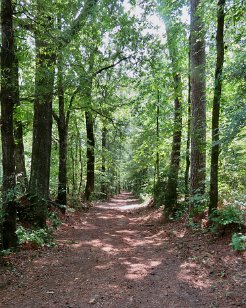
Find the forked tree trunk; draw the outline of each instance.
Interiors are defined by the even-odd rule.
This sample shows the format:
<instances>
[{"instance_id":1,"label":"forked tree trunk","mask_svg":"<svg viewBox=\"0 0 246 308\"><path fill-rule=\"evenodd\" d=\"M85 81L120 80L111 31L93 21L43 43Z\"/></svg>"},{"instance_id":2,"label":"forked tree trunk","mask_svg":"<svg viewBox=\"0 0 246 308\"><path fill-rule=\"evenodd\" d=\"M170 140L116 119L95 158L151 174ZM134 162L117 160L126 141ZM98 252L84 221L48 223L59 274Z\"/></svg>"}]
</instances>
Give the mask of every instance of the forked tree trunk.
<instances>
[{"instance_id":1,"label":"forked tree trunk","mask_svg":"<svg viewBox=\"0 0 246 308\"><path fill-rule=\"evenodd\" d=\"M190 0L191 12L191 85L191 161L190 184L190 192L191 196L190 209L193 210L198 206L204 204L205 185L206 175L206 94L205 71L205 40L204 27L202 19L202 9L200 0Z\"/></svg>"},{"instance_id":2,"label":"forked tree trunk","mask_svg":"<svg viewBox=\"0 0 246 308\"><path fill-rule=\"evenodd\" d=\"M210 195L209 214L212 214L212 211L217 208L218 200L218 189L219 153L219 124L220 106L220 102L222 86L222 74L224 58L224 22L225 14L224 12L225 0L218 0L217 23L217 33L216 37L217 57L215 73L214 100L213 98L212 124L212 139L211 160L210 183Z\"/></svg>"},{"instance_id":3,"label":"forked tree trunk","mask_svg":"<svg viewBox=\"0 0 246 308\"><path fill-rule=\"evenodd\" d=\"M14 138L13 120L14 98L16 95L13 80L15 74L14 70L15 60L14 35L13 20L13 4L11 0L2 0L1 5L1 23L2 35L1 58L1 125L2 147L2 156L3 176L2 191L3 213L2 235L3 247L5 249L14 248L17 246L16 227L16 218L15 181Z\"/></svg>"}]
</instances>

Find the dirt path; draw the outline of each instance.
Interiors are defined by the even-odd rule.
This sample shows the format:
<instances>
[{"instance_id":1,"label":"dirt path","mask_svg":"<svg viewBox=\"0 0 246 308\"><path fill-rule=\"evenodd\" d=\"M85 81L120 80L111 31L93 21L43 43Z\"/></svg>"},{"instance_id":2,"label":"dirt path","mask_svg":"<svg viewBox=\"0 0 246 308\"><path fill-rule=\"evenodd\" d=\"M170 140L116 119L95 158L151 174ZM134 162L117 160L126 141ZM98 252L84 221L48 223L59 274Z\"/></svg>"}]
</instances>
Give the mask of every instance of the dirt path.
<instances>
[{"instance_id":1,"label":"dirt path","mask_svg":"<svg viewBox=\"0 0 246 308\"><path fill-rule=\"evenodd\" d=\"M179 308L198 307L245 307L246 303L244 291L246 278L245 267L245 258L232 252L227 243L218 241L211 243L211 238L206 234L195 233L180 223L174 223L163 226L159 223L158 212L147 210L138 210L141 206L138 201L130 194L124 193L112 199L107 203L100 203L83 215L71 214L57 232L58 247L52 249L33 252L28 251L20 253L22 261L10 269L3 275L2 286L0 280L0 307L7 308L11 307L26 308L56 307L67 308L105 307L110 308L150 308L175 307Z\"/></svg>"}]
</instances>

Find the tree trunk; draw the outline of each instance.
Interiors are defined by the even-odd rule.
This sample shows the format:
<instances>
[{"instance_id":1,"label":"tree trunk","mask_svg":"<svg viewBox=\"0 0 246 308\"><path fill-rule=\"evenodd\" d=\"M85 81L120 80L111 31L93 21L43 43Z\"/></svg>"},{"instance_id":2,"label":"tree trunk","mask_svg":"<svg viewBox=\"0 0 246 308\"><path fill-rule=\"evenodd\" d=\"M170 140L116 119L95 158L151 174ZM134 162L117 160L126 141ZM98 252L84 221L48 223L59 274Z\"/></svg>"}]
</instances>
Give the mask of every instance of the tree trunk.
<instances>
[{"instance_id":1,"label":"tree trunk","mask_svg":"<svg viewBox=\"0 0 246 308\"><path fill-rule=\"evenodd\" d=\"M191 111L191 87L190 68L190 36L189 39L189 51L188 55L189 59L188 60L189 64L188 81L188 106L187 115L188 119L187 124L187 132L186 151L186 157L185 176L185 201L188 201L189 199L189 187L190 181L189 181L190 161L190 131Z\"/></svg>"},{"instance_id":2,"label":"tree trunk","mask_svg":"<svg viewBox=\"0 0 246 308\"><path fill-rule=\"evenodd\" d=\"M41 33L35 33L36 53L35 91L34 113L33 132L32 157L30 181L29 186L29 194L31 195L32 209L30 216L30 222L37 227L43 228L46 224L47 206L47 202L49 198L50 161L51 154L52 118L52 104L54 80L54 68L55 56L50 46L52 44L46 38L44 33L40 29ZM53 24L52 20L49 17L45 18L45 13L42 5L38 0L37 9L37 19L42 17L42 23L45 19L51 30Z\"/></svg>"},{"instance_id":3,"label":"tree trunk","mask_svg":"<svg viewBox=\"0 0 246 308\"><path fill-rule=\"evenodd\" d=\"M85 114L86 123L87 143L87 155L86 153L87 159L87 177L85 190L84 195L84 199L85 201L89 201L91 196L94 191L94 180L95 174L94 176L95 168L95 161L94 148L95 144L94 133L94 128L93 117L91 111L86 111Z\"/></svg>"},{"instance_id":4,"label":"tree trunk","mask_svg":"<svg viewBox=\"0 0 246 308\"><path fill-rule=\"evenodd\" d=\"M158 90L157 94L157 98L156 115L156 140L157 144L156 159L156 173L157 183L159 183L160 179L160 165L159 148L159 125L160 107L160 91Z\"/></svg>"},{"instance_id":5,"label":"tree trunk","mask_svg":"<svg viewBox=\"0 0 246 308\"><path fill-rule=\"evenodd\" d=\"M21 194L25 194L27 190L28 185L27 172L26 174L25 159L24 149L23 134L23 128L21 120L15 117L14 122L14 126L15 148L15 169L16 177L18 185L18 189ZM15 108L20 108L19 89L19 73L18 60L16 57L15 61L14 70L14 76L13 81L15 89L14 94L15 95L14 100Z\"/></svg>"},{"instance_id":6,"label":"tree trunk","mask_svg":"<svg viewBox=\"0 0 246 308\"><path fill-rule=\"evenodd\" d=\"M224 58L224 22L225 14L224 12L225 0L218 0L217 23L217 33L216 37L217 57L215 73L214 100L213 98L212 124L212 139L211 160L210 183L210 195L209 214L212 214L212 211L217 208L218 200L218 173L219 165L218 167L219 159L219 122L220 106L220 102L222 86L222 74Z\"/></svg>"},{"instance_id":7,"label":"tree trunk","mask_svg":"<svg viewBox=\"0 0 246 308\"><path fill-rule=\"evenodd\" d=\"M71 190L70 190L73 198L76 193L76 184L75 173L76 159L74 153L74 148L72 143L70 150L71 165L72 171L72 185Z\"/></svg>"},{"instance_id":8,"label":"tree trunk","mask_svg":"<svg viewBox=\"0 0 246 308\"><path fill-rule=\"evenodd\" d=\"M87 144L87 150L86 154L87 160L87 174L85 190L84 195L84 201L90 201L92 193L94 192L95 170L95 151L94 147L95 147L94 125L93 116L91 110L90 111L92 100L92 92L93 78L91 75L94 66L95 54L96 50L97 52L97 47L91 52L89 59L89 68L84 86L84 91L85 97L87 101L87 111L85 111L86 128Z\"/></svg>"},{"instance_id":9,"label":"tree trunk","mask_svg":"<svg viewBox=\"0 0 246 308\"><path fill-rule=\"evenodd\" d=\"M82 148L80 140L80 136L78 133L79 137L79 161L80 167L79 180L78 195L81 195L82 186L83 182L83 161L82 152Z\"/></svg>"},{"instance_id":10,"label":"tree trunk","mask_svg":"<svg viewBox=\"0 0 246 308\"><path fill-rule=\"evenodd\" d=\"M60 128L58 132L59 134L59 164L58 185L58 189L56 202L61 205L66 205L67 203L67 132L66 128Z\"/></svg>"},{"instance_id":11,"label":"tree trunk","mask_svg":"<svg viewBox=\"0 0 246 308\"><path fill-rule=\"evenodd\" d=\"M64 93L63 80L63 75L61 55L58 58L58 91L59 113L59 117L55 116L53 117L56 119L58 127L59 143L59 160L58 183L58 189L56 202L61 205L67 205L67 143L68 129L68 125L69 117L66 122L65 109Z\"/></svg>"},{"instance_id":12,"label":"tree trunk","mask_svg":"<svg viewBox=\"0 0 246 308\"><path fill-rule=\"evenodd\" d=\"M201 0L190 0L191 10L191 83L191 168L190 179L191 209L197 206L204 204L205 183L206 177L206 94L205 71L205 41L204 28L202 20L202 9L200 4Z\"/></svg>"},{"instance_id":13,"label":"tree trunk","mask_svg":"<svg viewBox=\"0 0 246 308\"><path fill-rule=\"evenodd\" d=\"M2 147L2 156L3 176L2 191L3 213L2 235L3 247L5 249L14 248L17 246L16 227L16 218L15 181L14 138L13 119L14 99L16 96L16 89L13 81L15 73L14 71L15 59L13 17L13 5L11 0L2 0L1 5L1 21L2 35L1 58L1 125Z\"/></svg>"},{"instance_id":14,"label":"tree trunk","mask_svg":"<svg viewBox=\"0 0 246 308\"><path fill-rule=\"evenodd\" d=\"M54 51L57 45L62 48L71 42L74 37L86 23L88 16L92 14L98 0L88 0L84 2L83 8L73 22L70 27L60 33L61 34L57 41L55 47L51 35L47 35L46 30L52 31L53 25L53 17L44 4L43 0L37 0L37 14L36 21L39 26L35 33L36 53L35 95L33 134L33 140L31 172L29 187L29 192L32 198L33 208L30 216L30 221L34 223L37 227L43 227L46 223L47 201L49 197L50 160L51 152L52 116L52 108L54 77L54 68L56 60L56 55Z\"/></svg>"},{"instance_id":15,"label":"tree trunk","mask_svg":"<svg viewBox=\"0 0 246 308\"><path fill-rule=\"evenodd\" d=\"M106 180L106 160L107 142L107 129L105 125L103 125L102 132L102 164L101 168L102 174L102 179L101 188L102 198L107 199L108 195L108 192Z\"/></svg>"},{"instance_id":16,"label":"tree trunk","mask_svg":"<svg viewBox=\"0 0 246 308\"><path fill-rule=\"evenodd\" d=\"M165 198L165 209L164 211L167 216L171 214L175 209L177 202L177 195L178 177L180 161L181 136L182 134L182 123L181 104L178 93L178 88L180 88L181 79L178 73L174 78L176 97L174 103L174 126L172 146L171 157L170 167L169 172L167 184Z\"/></svg>"},{"instance_id":17,"label":"tree trunk","mask_svg":"<svg viewBox=\"0 0 246 308\"><path fill-rule=\"evenodd\" d=\"M180 76L178 60L175 54L176 53L175 46L177 46L176 40L176 36L174 36L174 30L168 16L166 25L167 33L167 40L169 52L172 63L173 82L175 99L174 100L174 118L173 135L171 156L170 163L169 171L166 189L165 196L165 207L164 212L168 220L169 215L173 213L177 204L177 197L178 178L180 162L181 134L182 136L182 122L181 97L181 76Z\"/></svg>"}]
</instances>

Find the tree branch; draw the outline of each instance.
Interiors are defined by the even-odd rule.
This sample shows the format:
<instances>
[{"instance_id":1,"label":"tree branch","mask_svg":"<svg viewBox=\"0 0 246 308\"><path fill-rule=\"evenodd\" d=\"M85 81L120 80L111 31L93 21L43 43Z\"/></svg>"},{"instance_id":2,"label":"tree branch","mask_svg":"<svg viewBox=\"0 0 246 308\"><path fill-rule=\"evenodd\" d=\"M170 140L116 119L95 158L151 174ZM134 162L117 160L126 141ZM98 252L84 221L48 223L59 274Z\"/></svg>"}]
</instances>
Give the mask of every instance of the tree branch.
<instances>
[{"instance_id":1,"label":"tree branch","mask_svg":"<svg viewBox=\"0 0 246 308\"><path fill-rule=\"evenodd\" d=\"M59 119L60 121L59 117L53 109L52 114L54 119L57 123L58 126L59 124Z\"/></svg>"},{"instance_id":2,"label":"tree branch","mask_svg":"<svg viewBox=\"0 0 246 308\"><path fill-rule=\"evenodd\" d=\"M67 29L62 32L60 37L59 40L59 46L62 47L63 47L70 43L73 38L80 30L85 24L87 19L86 17L92 12L98 1L99 0L87 0L84 5L84 6L82 10L78 16L74 21L70 28Z\"/></svg>"},{"instance_id":3,"label":"tree branch","mask_svg":"<svg viewBox=\"0 0 246 308\"><path fill-rule=\"evenodd\" d=\"M75 98L75 97L80 90L81 89L79 85L73 93L70 99L69 105L67 110L65 122L66 122L66 127L68 127L70 115L72 107L73 102Z\"/></svg>"},{"instance_id":4,"label":"tree branch","mask_svg":"<svg viewBox=\"0 0 246 308\"><path fill-rule=\"evenodd\" d=\"M116 66L123 61L124 61L130 58L132 56L127 56L129 57L124 57L119 60L116 62L102 68L101 68L95 72L94 73L93 75L95 76L99 74L105 70L112 68Z\"/></svg>"}]
</instances>

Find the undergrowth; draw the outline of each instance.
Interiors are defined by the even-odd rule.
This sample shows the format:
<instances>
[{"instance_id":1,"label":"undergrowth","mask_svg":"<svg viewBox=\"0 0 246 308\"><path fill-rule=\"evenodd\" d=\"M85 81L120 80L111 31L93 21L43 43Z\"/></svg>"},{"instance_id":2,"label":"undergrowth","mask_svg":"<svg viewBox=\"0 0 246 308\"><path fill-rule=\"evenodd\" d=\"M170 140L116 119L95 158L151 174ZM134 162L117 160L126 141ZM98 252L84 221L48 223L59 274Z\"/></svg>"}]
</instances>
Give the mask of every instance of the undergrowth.
<instances>
[{"instance_id":1,"label":"undergrowth","mask_svg":"<svg viewBox=\"0 0 246 308\"><path fill-rule=\"evenodd\" d=\"M36 230L25 228L21 225L19 225L16 231L18 242L21 246L23 244L30 243L39 246L43 246L52 247L56 245L55 241L54 240L53 233L58 227L61 223L61 222L56 213L57 212L49 212L48 217L49 220L51 225L50 227L42 228Z\"/></svg>"}]
</instances>

